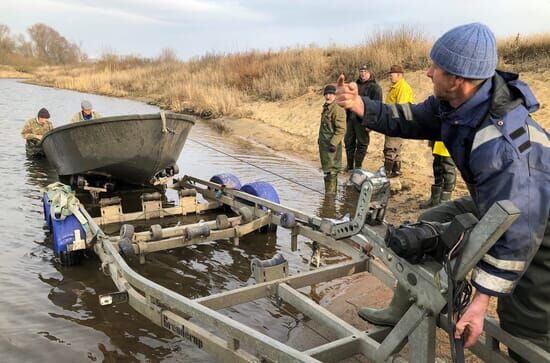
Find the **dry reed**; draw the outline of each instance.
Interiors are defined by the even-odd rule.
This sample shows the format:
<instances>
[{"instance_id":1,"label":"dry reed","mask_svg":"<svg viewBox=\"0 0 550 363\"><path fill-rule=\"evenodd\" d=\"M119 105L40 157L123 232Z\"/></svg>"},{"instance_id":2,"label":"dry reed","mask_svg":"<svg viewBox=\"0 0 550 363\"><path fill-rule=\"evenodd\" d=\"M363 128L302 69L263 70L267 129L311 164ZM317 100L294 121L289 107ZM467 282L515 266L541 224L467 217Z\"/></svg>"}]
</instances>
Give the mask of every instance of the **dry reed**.
<instances>
[{"instance_id":1,"label":"dry reed","mask_svg":"<svg viewBox=\"0 0 550 363\"><path fill-rule=\"evenodd\" d=\"M326 48L308 47L263 52L251 51L233 54L217 54L209 53L185 62L177 61L172 51L166 48L157 59L147 59L136 56L122 56L106 52L99 61L70 67L43 67L34 72L36 82L57 87L116 96L145 99L175 112L192 112L210 117L218 117L224 115L243 116L245 112L241 106L248 101L280 101L298 97L312 91L318 91L327 83L333 82L341 72L347 75L348 80L356 76L359 65L367 63L379 79L392 64L401 64L409 71L426 68L429 64L428 54L431 44L424 36L413 28L401 27L396 30L376 33L361 45L347 48L332 46ZM524 71L550 66L550 34L500 40L499 45L502 65L509 69Z\"/></svg>"}]
</instances>

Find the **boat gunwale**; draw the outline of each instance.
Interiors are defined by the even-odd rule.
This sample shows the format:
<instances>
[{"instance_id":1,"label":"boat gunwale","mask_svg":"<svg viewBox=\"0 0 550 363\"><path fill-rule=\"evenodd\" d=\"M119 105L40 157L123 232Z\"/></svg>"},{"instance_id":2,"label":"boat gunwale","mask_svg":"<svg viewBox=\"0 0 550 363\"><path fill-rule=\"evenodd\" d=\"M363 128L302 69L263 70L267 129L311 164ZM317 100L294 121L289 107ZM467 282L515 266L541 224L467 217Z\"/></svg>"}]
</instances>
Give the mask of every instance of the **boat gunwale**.
<instances>
[{"instance_id":1,"label":"boat gunwale","mask_svg":"<svg viewBox=\"0 0 550 363\"><path fill-rule=\"evenodd\" d=\"M149 114L119 115L121 116L111 116L65 124L54 128L46 133L40 141L39 145L40 147L49 136L58 132L77 127L89 126L106 123L124 121L136 121L156 119L160 121L162 120L160 111L159 113ZM175 119L192 123L195 126L197 117L191 115L181 114L169 112L165 113L167 119Z\"/></svg>"}]
</instances>

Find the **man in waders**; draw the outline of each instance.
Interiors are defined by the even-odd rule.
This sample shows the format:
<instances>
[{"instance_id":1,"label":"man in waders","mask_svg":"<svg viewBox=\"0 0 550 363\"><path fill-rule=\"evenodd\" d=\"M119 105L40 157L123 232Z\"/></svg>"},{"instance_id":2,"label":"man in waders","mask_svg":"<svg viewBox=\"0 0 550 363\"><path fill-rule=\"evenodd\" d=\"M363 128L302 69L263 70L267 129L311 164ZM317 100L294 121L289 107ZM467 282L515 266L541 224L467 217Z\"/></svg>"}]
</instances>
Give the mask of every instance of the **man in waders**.
<instances>
[{"instance_id":1,"label":"man in waders","mask_svg":"<svg viewBox=\"0 0 550 363\"><path fill-rule=\"evenodd\" d=\"M345 143L347 162L347 170L350 171L356 168L361 168L364 159L366 155L370 140L368 131L362 126L361 121L353 112L346 112L346 132L344 141ZM369 70L367 65L362 65L359 69L359 77L356 82L358 86L360 96L367 97L374 100L382 101L382 89L377 83L374 76Z\"/></svg>"},{"instance_id":2,"label":"man in waders","mask_svg":"<svg viewBox=\"0 0 550 363\"><path fill-rule=\"evenodd\" d=\"M321 116L318 141L319 149L319 153L323 171L325 174L324 180L325 186L325 193L328 195L336 195L337 189L337 177L342 168L342 142L345 132L346 114L344 110L334 102L336 89L335 85L327 85L324 89L324 97L325 101Z\"/></svg>"},{"instance_id":3,"label":"man in waders","mask_svg":"<svg viewBox=\"0 0 550 363\"><path fill-rule=\"evenodd\" d=\"M496 71L497 57L496 39L489 28L483 24L475 23L457 27L449 31L436 41L430 53L432 64L427 73L433 84L434 95L419 104L386 105L359 96L355 83L345 84L343 74L338 81L337 104L358 114L366 127L392 136L443 141L469 189L471 196L443 203L425 212L419 219L431 221L448 222L457 214L472 212L479 218L497 201L510 200L520 210L520 216L493 246L474 269L471 279L476 291L471 302L456 325L455 338L463 337L465 348L471 347L482 333L484 320L491 297L498 297L498 313L501 327L507 332L530 341L550 352L550 237L550 144L549 135L530 115L539 108L539 104L527 84L519 80L516 74ZM382 325L395 325L410 305L406 290L398 285L389 307L381 310L362 308L358 314L365 320ZM511 350L510 355L517 360L525 361Z\"/></svg>"},{"instance_id":4,"label":"man in waders","mask_svg":"<svg viewBox=\"0 0 550 363\"><path fill-rule=\"evenodd\" d=\"M448 151L442 141L429 141L432 146L433 164L434 183L431 187L431 193L430 198L420 203L419 208L424 209L433 207L443 202L450 200L456 184L456 167Z\"/></svg>"},{"instance_id":5,"label":"man in waders","mask_svg":"<svg viewBox=\"0 0 550 363\"><path fill-rule=\"evenodd\" d=\"M401 159L402 139L397 137L393 137L386 135L385 137L383 153L384 153L384 167L387 177L392 178L391 183L391 190L397 192L401 190L401 184L399 177L401 174ZM388 104L394 104L413 103L413 92L411 87L404 78L404 73L403 68L399 65L391 65L388 75L391 85L385 103Z\"/></svg>"},{"instance_id":6,"label":"man in waders","mask_svg":"<svg viewBox=\"0 0 550 363\"><path fill-rule=\"evenodd\" d=\"M46 108L41 108L38 113L37 116L26 121L21 132L22 137L26 140L26 152L28 157L43 157L44 155L43 151L39 144L44 134L53 129L53 124L49 121L50 115Z\"/></svg>"},{"instance_id":7,"label":"man in waders","mask_svg":"<svg viewBox=\"0 0 550 363\"><path fill-rule=\"evenodd\" d=\"M84 100L81 103L81 111L78 112L74 115L73 116L70 121L72 123L91 120L93 119L102 118L101 114L97 112L92 110L92 105L90 101Z\"/></svg>"}]
</instances>

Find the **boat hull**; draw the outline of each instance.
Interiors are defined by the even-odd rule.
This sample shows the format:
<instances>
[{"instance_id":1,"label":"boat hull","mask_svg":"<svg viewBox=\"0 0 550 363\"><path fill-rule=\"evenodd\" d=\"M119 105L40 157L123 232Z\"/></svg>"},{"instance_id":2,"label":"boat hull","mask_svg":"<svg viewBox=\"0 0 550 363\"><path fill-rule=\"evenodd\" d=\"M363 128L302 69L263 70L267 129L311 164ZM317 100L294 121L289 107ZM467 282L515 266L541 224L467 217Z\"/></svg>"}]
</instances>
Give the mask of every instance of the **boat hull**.
<instances>
[{"instance_id":1,"label":"boat hull","mask_svg":"<svg viewBox=\"0 0 550 363\"><path fill-rule=\"evenodd\" d=\"M133 115L109 117L69 124L56 128L44 135L41 145L48 160L54 167L60 177L64 177L76 175L90 175L99 176L126 183L140 185L150 185L157 174L162 171L175 165L191 129L195 122L192 116L169 113L165 114L164 121L160 114Z\"/></svg>"}]
</instances>

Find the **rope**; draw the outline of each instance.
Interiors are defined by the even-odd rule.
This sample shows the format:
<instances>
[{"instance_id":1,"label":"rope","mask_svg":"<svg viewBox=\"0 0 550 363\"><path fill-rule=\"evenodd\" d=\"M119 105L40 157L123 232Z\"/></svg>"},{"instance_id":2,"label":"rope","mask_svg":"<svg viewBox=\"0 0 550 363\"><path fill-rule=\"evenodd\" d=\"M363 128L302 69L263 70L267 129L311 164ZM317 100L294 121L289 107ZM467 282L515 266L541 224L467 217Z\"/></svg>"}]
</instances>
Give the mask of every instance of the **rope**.
<instances>
[{"instance_id":1,"label":"rope","mask_svg":"<svg viewBox=\"0 0 550 363\"><path fill-rule=\"evenodd\" d=\"M253 167L280 178L289 182L297 185L314 192L324 195L324 193L317 190L306 185L284 176L252 163L238 157L230 154L218 149L211 146L198 141L188 137L188 140L192 141L204 147L212 150L244 163Z\"/></svg>"}]
</instances>

